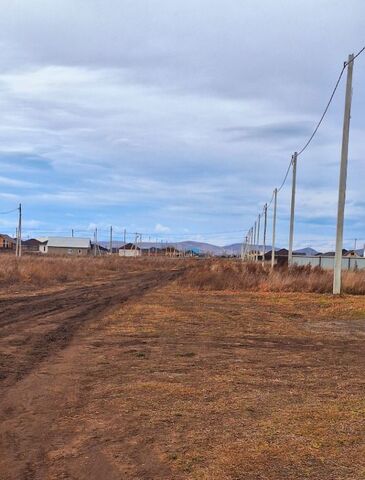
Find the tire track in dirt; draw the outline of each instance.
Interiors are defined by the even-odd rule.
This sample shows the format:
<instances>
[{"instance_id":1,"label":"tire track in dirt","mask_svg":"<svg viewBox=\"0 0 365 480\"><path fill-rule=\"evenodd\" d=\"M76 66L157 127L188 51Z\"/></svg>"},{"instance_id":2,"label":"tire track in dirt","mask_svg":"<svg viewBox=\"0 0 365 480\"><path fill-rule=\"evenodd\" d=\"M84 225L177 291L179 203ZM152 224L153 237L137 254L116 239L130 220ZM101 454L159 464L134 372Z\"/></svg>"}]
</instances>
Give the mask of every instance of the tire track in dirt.
<instances>
[{"instance_id":1,"label":"tire track in dirt","mask_svg":"<svg viewBox=\"0 0 365 480\"><path fill-rule=\"evenodd\" d=\"M9 387L27 375L42 361L67 346L75 334L83 325L120 304L140 295L152 288L166 283L174 279L181 274L181 270L163 271L156 270L131 274L126 277L117 277L111 282L96 282L91 285L78 287L70 286L60 291L20 297L0 300L0 382L3 394L8 386Z\"/></svg>"}]
</instances>

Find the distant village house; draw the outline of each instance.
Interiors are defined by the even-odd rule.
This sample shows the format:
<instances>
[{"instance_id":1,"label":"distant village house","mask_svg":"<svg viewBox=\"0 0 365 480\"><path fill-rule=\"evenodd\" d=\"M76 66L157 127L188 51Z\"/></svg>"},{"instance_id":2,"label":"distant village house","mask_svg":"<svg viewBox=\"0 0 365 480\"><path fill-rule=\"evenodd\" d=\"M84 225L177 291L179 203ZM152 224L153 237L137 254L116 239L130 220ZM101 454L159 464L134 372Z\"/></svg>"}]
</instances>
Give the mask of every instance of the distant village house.
<instances>
[{"instance_id":1,"label":"distant village house","mask_svg":"<svg viewBox=\"0 0 365 480\"><path fill-rule=\"evenodd\" d=\"M141 250L139 247L132 243L127 243L119 248L119 256L130 257L136 257L141 256Z\"/></svg>"},{"instance_id":2,"label":"distant village house","mask_svg":"<svg viewBox=\"0 0 365 480\"><path fill-rule=\"evenodd\" d=\"M5 252L15 250L16 242L13 238L6 234L0 234L0 251Z\"/></svg>"},{"instance_id":3,"label":"distant village house","mask_svg":"<svg viewBox=\"0 0 365 480\"><path fill-rule=\"evenodd\" d=\"M41 243L40 247L40 252L44 254L63 255L85 256L89 254L91 250L91 244L89 238L65 237L49 237L46 241Z\"/></svg>"}]
</instances>

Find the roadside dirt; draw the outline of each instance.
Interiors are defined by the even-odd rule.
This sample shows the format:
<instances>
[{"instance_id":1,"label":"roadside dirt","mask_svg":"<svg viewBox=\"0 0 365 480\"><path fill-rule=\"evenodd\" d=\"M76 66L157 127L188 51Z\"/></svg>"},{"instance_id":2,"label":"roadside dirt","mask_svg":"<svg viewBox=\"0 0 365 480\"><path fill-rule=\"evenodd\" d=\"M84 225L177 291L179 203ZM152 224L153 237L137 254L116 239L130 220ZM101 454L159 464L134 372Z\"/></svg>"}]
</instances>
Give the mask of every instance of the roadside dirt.
<instances>
[{"instance_id":1,"label":"roadside dirt","mask_svg":"<svg viewBox=\"0 0 365 480\"><path fill-rule=\"evenodd\" d=\"M0 407L1 434L0 453L0 479L5 480L57 479L88 480L251 480L262 479L361 480L365 472L365 421L364 376L365 300L361 297L332 298L324 295L266 294L227 292L201 292L171 285L179 271L149 271L130 274L125 278L44 292L0 298L0 347L2 353Z\"/></svg>"}]
</instances>

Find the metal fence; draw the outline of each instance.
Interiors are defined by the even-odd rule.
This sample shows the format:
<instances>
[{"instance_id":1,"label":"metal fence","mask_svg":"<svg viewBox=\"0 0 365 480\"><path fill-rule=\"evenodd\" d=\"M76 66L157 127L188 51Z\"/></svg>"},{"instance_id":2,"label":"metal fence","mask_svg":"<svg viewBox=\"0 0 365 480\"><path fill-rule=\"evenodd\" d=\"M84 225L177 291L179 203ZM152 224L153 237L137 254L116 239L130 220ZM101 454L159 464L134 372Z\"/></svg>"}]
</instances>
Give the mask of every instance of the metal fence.
<instances>
[{"instance_id":1,"label":"metal fence","mask_svg":"<svg viewBox=\"0 0 365 480\"><path fill-rule=\"evenodd\" d=\"M305 266L309 265L313 267L319 266L324 269L333 270L334 268L334 261L335 257L321 256L317 256L295 255L293 258L293 264L300 266ZM342 270L348 270L365 269L365 258L361 257L342 257Z\"/></svg>"}]
</instances>

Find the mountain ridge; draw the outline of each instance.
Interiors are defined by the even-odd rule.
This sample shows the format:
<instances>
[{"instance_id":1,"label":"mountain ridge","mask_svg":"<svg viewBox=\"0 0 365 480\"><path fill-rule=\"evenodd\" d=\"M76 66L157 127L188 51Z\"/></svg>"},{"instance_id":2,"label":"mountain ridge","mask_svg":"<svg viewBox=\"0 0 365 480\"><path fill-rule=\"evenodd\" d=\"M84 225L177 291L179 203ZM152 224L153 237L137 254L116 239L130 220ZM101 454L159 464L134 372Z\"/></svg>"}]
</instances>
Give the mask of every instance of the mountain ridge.
<instances>
[{"instance_id":1,"label":"mountain ridge","mask_svg":"<svg viewBox=\"0 0 365 480\"><path fill-rule=\"evenodd\" d=\"M207 242L202 242L190 240L174 242L141 242L141 248L154 248L152 247L162 248L168 246L173 246L178 249L191 250L201 253L215 255L240 255L242 244L240 243L234 243L222 246L218 246ZM307 255L315 255L319 252L311 247L306 247L301 249L295 250L295 252ZM117 241L113 241L113 248L118 248L123 245L123 242ZM109 242L105 241L101 241L99 244L107 248L109 247ZM265 251L269 251L272 249L271 245L266 245ZM263 246L259 244L258 248L262 250ZM277 247L276 250L278 250L282 247Z\"/></svg>"}]
</instances>

